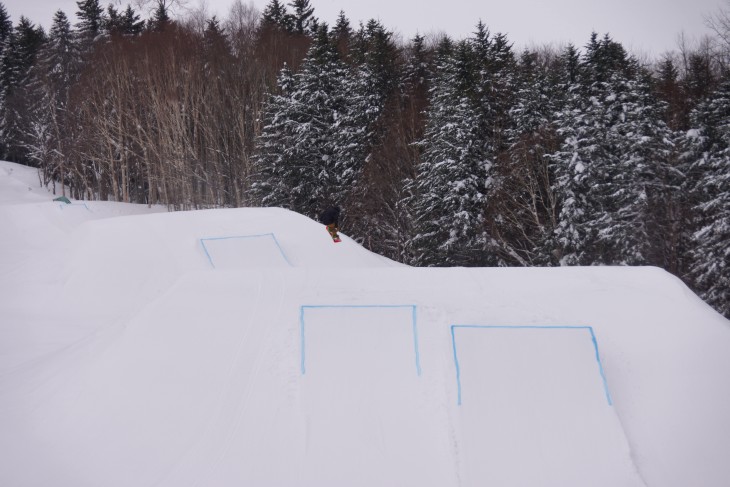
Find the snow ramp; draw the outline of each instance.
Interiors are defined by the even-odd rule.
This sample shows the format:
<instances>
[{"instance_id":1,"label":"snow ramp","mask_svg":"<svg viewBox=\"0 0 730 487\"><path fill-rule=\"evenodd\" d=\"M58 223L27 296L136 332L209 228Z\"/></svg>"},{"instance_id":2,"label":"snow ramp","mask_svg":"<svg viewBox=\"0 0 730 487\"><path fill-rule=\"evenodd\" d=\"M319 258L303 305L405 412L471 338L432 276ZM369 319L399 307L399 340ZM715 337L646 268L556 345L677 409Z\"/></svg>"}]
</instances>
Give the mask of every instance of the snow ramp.
<instances>
[{"instance_id":1,"label":"snow ramp","mask_svg":"<svg viewBox=\"0 0 730 487\"><path fill-rule=\"evenodd\" d=\"M675 278L655 268L418 269L400 265L365 250L348 238L335 245L321 224L282 209L236 209L121 216L159 210L92 201L89 211L64 210L9 180L0 169L0 221L7 230L0 251L0 485L76 487L299 486L503 486L620 487L646 484L652 487L726 487L730 476L730 385L730 326ZM276 237L234 238L270 234Z\"/></svg>"},{"instance_id":2,"label":"snow ramp","mask_svg":"<svg viewBox=\"0 0 730 487\"><path fill-rule=\"evenodd\" d=\"M452 485L455 480L448 430L433 420L438 404L427 400L426 384L421 376L416 315L416 307L409 305L334 305L301 307L302 357L301 398L306 427L302 457L301 485L351 485L355 486Z\"/></svg>"},{"instance_id":3,"label":"snow ramp","mask_svg":"<svg viewBox=\"0 0 730 487\"><path fill-rule=\"evenodd\" d=\"M464 485L476 486L481 485L517 486L534 485L557 487L571 485L639 486L643 484L631 459L629 445L619 421L612 407L592 329L588 327L569 327L454 325L451 329L457 372L460 434L462 441Z\"/></svg>"}]
</instances>

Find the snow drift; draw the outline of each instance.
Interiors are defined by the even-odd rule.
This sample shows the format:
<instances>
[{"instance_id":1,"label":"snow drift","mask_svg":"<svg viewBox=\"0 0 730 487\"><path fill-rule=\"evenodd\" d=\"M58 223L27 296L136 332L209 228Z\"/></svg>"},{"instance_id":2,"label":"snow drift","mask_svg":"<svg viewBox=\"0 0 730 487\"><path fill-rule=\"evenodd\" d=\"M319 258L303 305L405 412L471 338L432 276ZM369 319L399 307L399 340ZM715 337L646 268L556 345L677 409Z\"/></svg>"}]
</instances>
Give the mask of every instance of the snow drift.
<instances>
[{"instance_id":1,"label":"snow drift","mask_svg":"<svg viewBox=\"0 0 730 487\"><path fill-rule=\"evenodd\" d=\"M319 223L281 209L239 209L168 213L164 209L100 202L63 206L38 187L33 169L0 162L0 405L0 486L194 486L371 485L628 486L726 486L730 477L730 382L730 329L727 321L704 304L677 279L656 268L411 269L371 253L346 238L336 246Z\"/></svg>"}]
</instances>

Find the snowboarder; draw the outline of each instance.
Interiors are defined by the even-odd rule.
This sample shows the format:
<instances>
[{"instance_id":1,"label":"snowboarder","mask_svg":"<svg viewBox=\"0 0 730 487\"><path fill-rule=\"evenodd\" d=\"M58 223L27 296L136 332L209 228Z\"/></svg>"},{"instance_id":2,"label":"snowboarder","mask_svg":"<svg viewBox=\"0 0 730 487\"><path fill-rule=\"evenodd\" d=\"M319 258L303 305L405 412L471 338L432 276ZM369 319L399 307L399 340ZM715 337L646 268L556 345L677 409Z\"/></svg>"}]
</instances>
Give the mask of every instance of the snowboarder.
<instances>
[{"instance_id":1,"label":"snowboarder","mask_svg":"<svg viewBox=\"0 0 730 487\"><path fill-rule=\"evenodd\" d=\"M320 216L320 221L325 225L328 232L332 238L335 243L339 242L341 241L338 234L338 222L341 210L339 206L335 206L329 208L323 212Z\"/></svg>"}]
</instances>

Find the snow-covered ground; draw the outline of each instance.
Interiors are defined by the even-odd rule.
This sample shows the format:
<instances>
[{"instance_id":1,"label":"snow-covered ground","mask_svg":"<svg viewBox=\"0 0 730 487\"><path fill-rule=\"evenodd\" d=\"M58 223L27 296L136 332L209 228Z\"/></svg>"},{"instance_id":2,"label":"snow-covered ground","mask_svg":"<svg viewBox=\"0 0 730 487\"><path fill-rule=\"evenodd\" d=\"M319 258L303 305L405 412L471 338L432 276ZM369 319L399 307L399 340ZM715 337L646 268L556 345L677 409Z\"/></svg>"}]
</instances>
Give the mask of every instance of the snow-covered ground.
<instances>
[{"instance_id":1,"label":"snow-covered ground","mask_svg":"<svg viewBox=\"0 0 730 487\"><path fill-rule=\"evenodd\" d=\"M587 486L726 487L730 482L730 323L706 306L677 279L657 268L421 269L403 266L368 252L346 237L335 246L320 224L282 209L237 209L168 213L164 209L104 202L60 204L39 183L34 169L0 162L0 486L172 486Z\"/></svg>"}]
</instances>

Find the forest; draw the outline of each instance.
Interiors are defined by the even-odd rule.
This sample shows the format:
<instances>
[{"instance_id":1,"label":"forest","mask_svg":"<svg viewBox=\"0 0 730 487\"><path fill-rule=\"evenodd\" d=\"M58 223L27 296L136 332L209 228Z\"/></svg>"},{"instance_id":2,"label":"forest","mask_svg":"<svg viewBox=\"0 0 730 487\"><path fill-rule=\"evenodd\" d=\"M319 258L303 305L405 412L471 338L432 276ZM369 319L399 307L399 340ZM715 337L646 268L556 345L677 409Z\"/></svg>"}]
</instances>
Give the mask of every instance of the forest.
<instances>
[{"instance_id":1,"label":"forest","mask_svg":"<svg viewBox=\"0 0 730 487\"><path fill-rule=\"evenodd\" d=\"M0 2L0 158L39 168L40 183L72 198L166 205L170 210L254 206L280 206L314 218L327 206L338 205L344 210L340 229L374 252L414 266L656 265L679 277L720 313L730 316L730 9L707 20L716 35L694 42L678 41L677 49L653 60L630 53L608 33L595 33L581 46L534 46L517 50L506 34L493 32L476 18L472 35L462 40L436 33L405 40L375 19L353 26L343 11L331 26L319 20L309 0L270 1L261 13L250 3L234 0L226 18L207 17L203 10L173 16L172 0L150 0L146 12L101 5L100 0L78 0L75 24L60 10L47 31L23 16L14 23Z\"/></svg>"}]
</instances>

